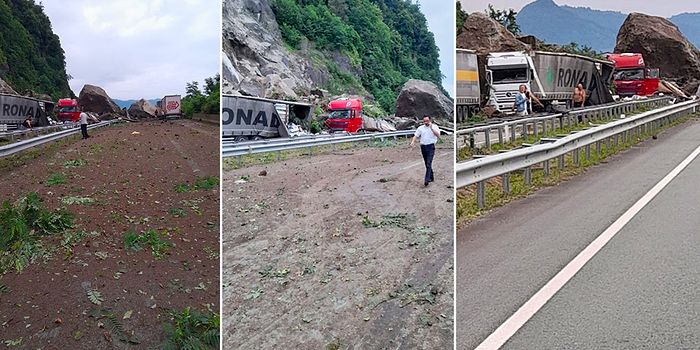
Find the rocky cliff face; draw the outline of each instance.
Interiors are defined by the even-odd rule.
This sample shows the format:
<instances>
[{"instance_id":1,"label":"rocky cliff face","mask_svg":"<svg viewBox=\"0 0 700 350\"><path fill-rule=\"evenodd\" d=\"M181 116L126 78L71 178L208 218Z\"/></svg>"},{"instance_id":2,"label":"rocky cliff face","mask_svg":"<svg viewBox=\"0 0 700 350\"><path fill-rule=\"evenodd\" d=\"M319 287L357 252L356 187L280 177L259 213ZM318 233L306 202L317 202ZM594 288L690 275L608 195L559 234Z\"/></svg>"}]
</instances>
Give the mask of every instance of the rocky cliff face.
<instances>
[{"instance_id":1,"label":"rocky cliff face","mask_svg":"<svg viewBox=\"0 0 700 350\"><path fill-rule=\"evenodd\" d=\"M618 32L617 41L615 52L620 53L627 52L642 53L648 66L661 69L661 78L674 81L689 94L693 94L697 88L700 77L700 51L690 43L674 24L663 18L637 13L632 13L627 18Z\"/></svg>"},{"instance_id":2,"label":"rocky cliff face","mask_svg":"<svg viewBox=\"0 0 700 350\"><path fill-rule=\"evenodd\" d=\"M246 95L297 100L301 95L307 95L312 88L322 85L328 78L328 73L323 68L314 66L309 60L285 48L275 17L268 0L225 0L223 6L223 92Z\"/></svg>"}]
</instances>

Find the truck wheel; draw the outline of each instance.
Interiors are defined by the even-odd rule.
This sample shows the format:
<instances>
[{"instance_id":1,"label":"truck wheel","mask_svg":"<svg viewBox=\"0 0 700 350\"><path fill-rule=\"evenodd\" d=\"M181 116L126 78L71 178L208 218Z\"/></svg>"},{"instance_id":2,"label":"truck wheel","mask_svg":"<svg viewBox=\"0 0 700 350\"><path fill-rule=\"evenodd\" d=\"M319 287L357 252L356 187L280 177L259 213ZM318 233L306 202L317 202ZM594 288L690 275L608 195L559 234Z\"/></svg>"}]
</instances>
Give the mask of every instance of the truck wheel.
<instances>
[{"instance_id":1,"label":"truck wheel","mask_svg":"<svg viewBox=\"0 0 700 350\"><path fill-rule=\"evenodd\" d=\"M254 141L256 141L263 140L264 138L258 135L255 136L251 139Z\"/></svg>"}]
</instances>

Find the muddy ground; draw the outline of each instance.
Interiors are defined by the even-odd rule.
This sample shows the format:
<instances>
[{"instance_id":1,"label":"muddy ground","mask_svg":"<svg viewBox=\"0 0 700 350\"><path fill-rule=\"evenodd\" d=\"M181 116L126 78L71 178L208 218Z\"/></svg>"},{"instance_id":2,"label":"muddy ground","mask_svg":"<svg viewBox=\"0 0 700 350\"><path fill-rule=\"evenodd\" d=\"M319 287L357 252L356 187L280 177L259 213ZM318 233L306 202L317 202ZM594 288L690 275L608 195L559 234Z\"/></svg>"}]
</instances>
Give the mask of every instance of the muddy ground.
<instances>
[{"instance_id":1,"label":"muddy ground","mask_svg":"<svg viewBox=\"0 0 700 350\"><path fill-rule=\"evenodd\" d=\"M177 185L193 184L197 178L219 177L218 127L184 120L171 122L142 122L125 124L91 131L92 137L87 140L74 139L61 147L43 147L44 155L0 172L0 201L14 201L32 191L38 192L48 209L64 207L75 215L75 228L65 234L77 238L80 231L86 233L71 246L60 243L68 236L45 237L44 244L54 250L47 262L38 262L27 267L21 273L11 272L0 277L0 283L9 289L0 295L0 342L20 342L11 348L46 349L136 349L159 348L166 336L162 325L169 322L169 311L191 307L202 311L219 309L219 187L178 192L174 190ZM138 233L154 229L163 235L161 239L174 244L159 260L147 245L141 251L125 250L124 233L128 231ZM139 345L121 341L104 315L110 313L116 317L127 337ZM63 200L71 197L92 198L94 204L65 204ZM87 290L98 290L103 300L99 306L87 297ZM66 180L65 184L50 185L47 178L60 173Z\"/></svg>"},{"instance_id":2,"label":"muddy ground","mask_svg":"<svg viewBox=\"0 0 700 350\"><path fill-rule=\"evenodd\" d=\"M409 148L408 141L402 140L395 147L350 149L329 154L297 158L275 163L223 171L223 303L222 328L224 349L451 349L453 342L453 152L451 143L439 145L434 163L436 181L427 187L422 184L424 171L419 147Z\"/></svg>"}]
</instances>

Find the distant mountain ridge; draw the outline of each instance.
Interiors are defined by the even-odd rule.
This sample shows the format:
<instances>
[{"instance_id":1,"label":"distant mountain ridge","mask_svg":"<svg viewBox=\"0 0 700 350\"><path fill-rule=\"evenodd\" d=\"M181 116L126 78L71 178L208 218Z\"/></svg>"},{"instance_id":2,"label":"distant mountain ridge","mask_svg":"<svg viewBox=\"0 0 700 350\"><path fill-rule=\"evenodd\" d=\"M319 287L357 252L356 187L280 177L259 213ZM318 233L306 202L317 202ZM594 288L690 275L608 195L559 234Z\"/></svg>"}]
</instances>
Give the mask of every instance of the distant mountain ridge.
<instances>
[{"instance_id":1,"label":"distant mountain ridge","mask_svg":"<svg viewBox=\"0 0 700 350\"><path fill-rule=\"evenodd\" d=\"M137 100L126 100L112 99L119 107L120 108L126 108L128 109L133 103L139 101ZM158 101L160 101L160 99L150 99L146 100L152 105L155 106Z\"/></svg>"},{"instance_id":2,"label":"distant mountain ridge","mask_svg":"<svg viewBox=\"0 0 700 350\"><path fill-rule=\"evenodd\" d=\"M533 35L546 42L563 45L573 42L590 47L600 52L612 52L615 47L618 31L628 15L621 12L596 10L586 7L559 6L552 0L537 0L523 7L517 16L517 22L523 34ZM700 47L700 13L683 13L669 18L696 47Z\"/></svg>"}]
</instances>

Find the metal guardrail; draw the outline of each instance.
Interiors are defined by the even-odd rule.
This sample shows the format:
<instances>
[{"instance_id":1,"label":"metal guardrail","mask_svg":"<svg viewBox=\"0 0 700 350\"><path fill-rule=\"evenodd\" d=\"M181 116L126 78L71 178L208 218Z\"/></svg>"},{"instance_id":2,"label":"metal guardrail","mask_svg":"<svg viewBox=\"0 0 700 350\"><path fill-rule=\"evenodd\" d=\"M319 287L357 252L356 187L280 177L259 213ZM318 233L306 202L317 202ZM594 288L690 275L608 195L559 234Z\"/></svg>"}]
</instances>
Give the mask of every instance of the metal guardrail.
<instances>
[{"instance_id":1,"label":"metal guardrail","mask_svg":"<svg viewBox=\"0 0 700 350\"><path fill-rule=\"evenodd\" d=\"M28 134L35 134L39 135L43 134L47 134L56 130L62 130L74 128L78 128L80 124L76 123L65 123L61 124L39 127L35 127L31 129L22 129L4 132L0 132L0 138L8 139L12 142L16 142L14 140Z\"/></svg>"},{"instance_id":2,"label":"metal guardrail","mask_svg":"<svg viewBox=\"0 0 700 350\"><path fill-rule=\"evenodd\" d=\"M80 128L73 128L65 130L59 131L53 133L35 137L33 138L16 142L6 145L0 146L0 158L12 155L30 148L43 144L54 141L76 134L80 133ZM104 121L87 126L89 130L110 125L113 123L119 122L119 120L111 120L107 121Z\"/></svg>"},{"instance_id":3,"label":"metal guardrail","mask_svg":"<svg viewBox=\"0 0 700 350\"><path fill-rule=\"evenodd\" d=\"M545 176L550 175L550 161L558 158L558 168L563 169L566 154L571 153L574 164L580 164L580 152L584 150L586 159L590 159L591 153L591 146L595 144L595 150L599 155L604 141L608 149L613 141L616 147L621 139L624 144L631 137L644 133L652 132L670 123L677 118L697 112L700 108L700 102L695 100L667 106L628 118L615 121L593 128L575 133L549 143L541 144L455 164L456 178L456 187L460 188L471 185L476 184L477 196L477 206L482 209L485 204L485 185L487 180L498 176L502 177L503 190L506 194L510 192L510 173L522 170L524 174L525 185L531 185L532 166L541 164Z\"/></svg>"},{"instance_id":4,"label":"metal guardrail","mask_svg":"<svg viewBox=\"0 0 700 350\"><path fill-rule=\"evenodd\" d=\"M248 143L240 145L227 143L222 145L222 157L229 157L238 156L240 162L240 156L251 154L262 153L278 152L277 157L280 157L279 152L296 149L311 148L316 146L333 145L343 143L364 141L381 140L388 138L396 138L402 136L410 136L414 134L416 130L403 130L397 131L378 133L354 135L346 135L318 138L307 138L295 140L285 139L281 142L258 142Z\"/></svg>"},{"instance_id":5,"label":"metal guardrail","mask_svg":"<svg viewBox=\"0 0 700 350\"><path fill-rule=\"evenodd\" d=\"M483 132L484 147L489 148L494 144L500 144L517 139L518 135L525 137L530 134L537 136L550 130L562 129L564 126L571 127L579 123L589 122L595 120L611 120L615 117L625 113L629 113L640 108L657 107L670 103L672 99L667 97L638 100L579 109L575 109L565 113L554 114L516 119L493 124L481 125L456 131L457 137L462 136L464 144L476 149L477 143L476 138ZM494 129L497 133L497 139L492 140Z\"/></svg>"}]
</instances>

